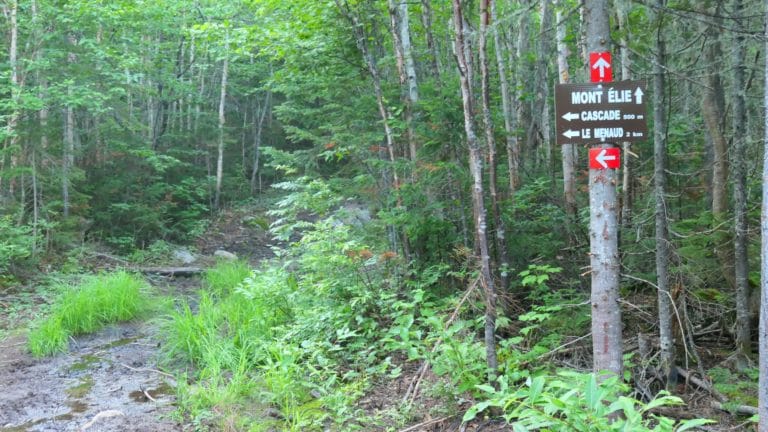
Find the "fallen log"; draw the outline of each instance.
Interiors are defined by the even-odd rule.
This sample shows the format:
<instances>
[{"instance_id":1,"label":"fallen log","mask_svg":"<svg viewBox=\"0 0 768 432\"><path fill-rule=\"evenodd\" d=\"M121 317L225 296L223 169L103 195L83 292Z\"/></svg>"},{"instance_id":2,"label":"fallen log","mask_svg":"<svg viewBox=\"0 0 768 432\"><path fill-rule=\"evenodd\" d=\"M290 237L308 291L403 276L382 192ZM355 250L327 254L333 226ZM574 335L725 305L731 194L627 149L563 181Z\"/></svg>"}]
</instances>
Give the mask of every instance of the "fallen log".
<instances>
[{"instance_id":1,"label":"fallen log","mask_svg":"<svg viewBox=\"0 0 768 432\"><path fill-rule=\"evenodd\" d=\"M145 274L149 274L174 277L175 276L194 276L202 273L205 269L198 267L144 267L142 268L138 268L135 270Z\"/></svg>"}]
</instances>

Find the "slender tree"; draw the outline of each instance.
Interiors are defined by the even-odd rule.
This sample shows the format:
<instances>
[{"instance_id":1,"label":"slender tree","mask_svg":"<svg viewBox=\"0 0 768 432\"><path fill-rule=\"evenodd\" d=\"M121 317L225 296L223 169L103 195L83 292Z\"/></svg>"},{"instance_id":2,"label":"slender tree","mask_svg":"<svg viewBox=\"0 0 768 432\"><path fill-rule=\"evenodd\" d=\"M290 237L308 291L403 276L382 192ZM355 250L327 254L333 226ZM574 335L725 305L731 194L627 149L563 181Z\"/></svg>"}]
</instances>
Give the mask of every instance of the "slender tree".
<instances>
[{"instance_id":1,"label":"slender tree","mask_svg":"<svg viewBox=\"0 0 768 432\"><path fill-rule=\"evenodd\" d=\"M744 10L742 0L733 0L733 12L737 29L734 40L733 51L734 60L733 83L733 150L732 154L733 166L732 174L734 178L734 210L735 222L734 251L734 263L736 290L736 348L740 355L743 368L748 365L748 357L751 352L751 333L749 304L750 290L749 286L747 203L747 183L746 150L747 128L745 74L745 45L743 19Z\"/></svg>"},{"instance_id":2,"label":"slender tree","mask_svg":"<svg viewBox=\"0 0 768 432\"><path fill-rule=\"evenodd\" d=\"M578 210L576 199L576 163L578 159L577 148L576 144L565 144L561 146L565 208L569 224L575 224ZM563 18L562 7L562 0L557 0L556 6L557 10L556 15L557 26L556 31L556 36L557 58L559 81L562 85L570 82L570 77L568 59L570 53L566 41L566 24Z\"/></svg>"},{"instance_id":3,"label":"slender tree","mask_svg":"<svg viewBox=\"0 0 768 432\"><path fill-rule=\"evenodd\" d=\"M660 362L661 369L666 377L671 377L675 359L675 347L673 330L673 307L669 284L668 267L670 258L668 221L666 197L667 193L667 175L666 170L667 160L666 115L664 107L666 55L665 42L663 38L664 22L663 11L665 0L656 0L655 6L655 40L655 56L653 70L654 156L655 233L656 252L657 298L658 303L660 346L661 351Z\"/></svg>"},{"instance_id":4,"label":"slender tree","mask_svg":"<svg viewBox=\"0 0 768 432\"><path fill-rule=\"evenodd\" d=\"M226 108L227 88L229 64L229 34L227 29L224 44L224 56L222 66L218 115L218 139L217 152L216 175L216 183L214 203L214 208L218 210L221 204L221 195L223 179L224 154L225 140L225 127L226 121L225 112Z\"/></svg>"},{"instance_id":5,"label":"slender tree","mask_svg":"<svg viewBox=\"0 0 768 432\"><path fill-rule=\"evenodd\" d=\"M475 228L475 237L480 256L480 269L481 281L485 294L485 334L486 358L489 375L491 380L495 380L495 374L498 366L495 343L496 299L496 293L495 286L491 271L488 241L483 178L483 165L482 154L475 131L473 100L471 90L470 71L472 64L466 56L465 47L464 19L461 0L453 0L453 20L455 29L455 53L458 64L464 116L464 125L469 154L469 162L472 181L472 197Z\"/></svg>"},{"instance_id":6,"label":"slender tree","mask_svg":"<svg viewBox=\"0 0 768 432\"><path fill-rule=\"evenodd\" d=\"M519 143L517 137L517 127L516 110L513 106L512 93L510 89L510 80L507 63L504 58L504 52L506 45L502 37L500 27L497 25L492 27L496 57L497 71L499 77L502 107L502 112L504 121L505 137L505 146L507 154L508 175L509 183L509 195L513 196L519 185L519 155L520 157ZM491 8L491 22L497 22L497 17L496 2L492 1L490 6Z\"/></svg>"},{"instance_id":7,"label":"slender tree","mask_svg":"<svg viewBox=\"0 0 768 432\"><path fill-rule=\"evenodd\" d=\"M478 45L479 53L479 63L481 71L481 93L482 113L488 165L488 174L489 182L488 186L494 223L497 266L500 277L500 288L505 291L509 285L509 261L506 241L505 224L502 218L498 193L496 161L496 146L491 109L489 60L487 50L487 37L494 0L482 0L480 4L480 28Z\"/></svg>"}]
</instances>

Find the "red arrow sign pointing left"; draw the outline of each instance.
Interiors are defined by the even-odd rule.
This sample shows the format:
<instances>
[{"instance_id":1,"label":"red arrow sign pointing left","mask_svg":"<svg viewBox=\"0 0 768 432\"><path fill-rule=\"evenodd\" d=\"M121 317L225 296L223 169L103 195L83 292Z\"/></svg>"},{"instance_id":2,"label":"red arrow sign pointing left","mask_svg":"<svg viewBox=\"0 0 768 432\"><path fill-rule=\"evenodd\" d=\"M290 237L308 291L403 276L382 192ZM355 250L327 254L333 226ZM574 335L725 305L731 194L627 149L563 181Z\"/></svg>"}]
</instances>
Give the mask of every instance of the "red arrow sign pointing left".
<instances>
[{"instance_id":1,"label":"red arrow sign pointing left","mask_svg":"<svg viewBox=\"0 0 768 432\"><path fill-rule=\"evenodd\" d=\"M591 82L612 82L612 75L611 52L590 52L590 62L589 60Z\"/></svg>"},{"instance_id":2,"label":"red arrow sign pointing left","mask_svg":"<svg viewBox=\"0 0 768 432\"><path fill-rule=\"evenodd\" d=\"M589 165L590 169L595 169L599 170L604 169L618 169L620 166L620 148L594 148L589 150Z\"/></svg>"}]
</instances>

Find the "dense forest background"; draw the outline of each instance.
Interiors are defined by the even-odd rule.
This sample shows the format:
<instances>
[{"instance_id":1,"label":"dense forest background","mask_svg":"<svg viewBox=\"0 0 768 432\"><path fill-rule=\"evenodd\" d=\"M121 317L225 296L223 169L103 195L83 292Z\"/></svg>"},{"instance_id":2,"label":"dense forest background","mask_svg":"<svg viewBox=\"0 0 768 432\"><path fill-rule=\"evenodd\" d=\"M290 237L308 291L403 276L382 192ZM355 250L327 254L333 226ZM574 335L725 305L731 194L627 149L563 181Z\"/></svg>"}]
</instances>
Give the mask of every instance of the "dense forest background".
<instances>
[{"instance_id":1,"label":"dense forest background","mask_svg":"<svg viewBox=\"0 0 768 432\"><path fill-rule=\"evenodd\" d=\"M724 380L744 381L748 386L719 391L721 404L756 406L756 357L760 277L760 213L764 133L765 5L753 0L617 0L584 4L574 0L378 0L236 0L221 2L210 0L3 0L2 7L0 138L0 286L17 284L41 270L65 269L90 249L105 248L124 256L170 244L192 244L220 211L252 203L269 203L272 234L295 244L313 277L300 278L300 286L321 286L336 305L349 305L347 334L381 341L410 361L432 359L444 339L426 337L438 310L458 312L463 327L448 332L467 343L468 376L452 376L460 391L490 402L474 411L504 407L503 389L526 377L512 374L546 357L553 366L590 370L592 353L570 350L589 343L590 242L587 146L555 145L554 83L587 82L589 6L606 12L615 79L647 81L649 140L622 145L622 167L616 176L620 289L624 344L624 371L637 399L645 402L694 373L706 380L716 366ZM350 270L361 280L325 283L316 275ZM414 338L424 342L423 352L411 346ZM407 319L377 312L389 308ZM336 344L354 343L337 333ZM448 330L457 319L443 320Z\"/></svg>"}]
</instances>

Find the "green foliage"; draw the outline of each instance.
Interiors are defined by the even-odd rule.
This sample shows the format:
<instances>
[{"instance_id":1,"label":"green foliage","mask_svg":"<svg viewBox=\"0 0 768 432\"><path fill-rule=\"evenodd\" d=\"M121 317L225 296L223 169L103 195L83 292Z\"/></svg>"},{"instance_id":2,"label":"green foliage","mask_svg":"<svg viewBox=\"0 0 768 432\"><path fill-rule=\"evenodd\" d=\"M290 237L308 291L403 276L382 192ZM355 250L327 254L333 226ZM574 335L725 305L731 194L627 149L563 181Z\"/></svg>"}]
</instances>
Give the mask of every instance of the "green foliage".
<instances>
[{"instance_id":1,"label":"green foliage","mask_svg":"<svg viewBox=\"0 0 768 432\"><path fill-rule=\"evenodd\" d=\"M718 367L708 370L708 374L711 378L715 389L722 394L727 397L730 402L726 404L726 408L730 409L729 404L734 405L758 406L758 384L759 372L757 368L749 368L741 372L735 372L725 368Z\"/></svg>"},{"instance_id":2,"label":"green foliage","mask_svg":"<svg viewBox=\"0 0 768 432\"><path fill-rule=\"evenodd\" d=\"M27 345L29 350L33 356L38 357L50 356L68 351L70 332L63 327L61 320L54 317L43 321L29 333Z\"/></svg>"},{"instance_id":3,"label":"green foliage","mask_svg":"<svg viewBox=\"0 0 768 432\"><path fill-rule=\"evenodd\" d=\"M215 266L206 270L204 274L205 288L209 290L214 294L218 296L223 297L231 293L233 289L246 279L251 273L251 269L247 261L241 260L220 260Z\"/></svg>"},{"instance_id":4,"label":"green foliage","mask_svg":"<svg viewBox=\"0 0 768 432\"><path fill-rule=\"evenodd\" d=\"M558 432L636 431L674 431L681 432L712 422L704 419L688 420L680 422L650 413L656 407L680 405L684 402L678 398L663 393L649 403L643 403L624 396L628 389L614 376L599 382L594 374L583 374L572 372L561 372L551 377L541 375L528 378L523 386L513 387L503 375L499 380L499 390L487 385L477 386L485 395L487 399L472 406L465 414L463 420L468 422L492 406L501 410L503 418L511 425L514 431L525 431L542 430Z\"/></svg>"},{"instance_id":5,"label":"green foliage","mask_svg":"<svg viewBox=\"0 0 768 432\"><path fill-rule=\"evenodd\" d=\"M31 235L31 227L24 225L20 226L15 223L10 216L0 217L0 273L5 273L12 264L31 255L34 240Z\"/></svg>"},{"instance_id":6,"label":"green foliage","mask_svg":"<svg viewBox=\"0 0 768 432\"><path fill-rule=\"evenodd\" d=\"M69 336L90 333L98 330L107 324L129 320L146 310L149 304L147 297L147 283L140 278L123 270L113 273L87 277L79 286L62 286L64 292L51 308L50 316L35 324L30 332L28 346L33 355L39 357L50 355L66 350L66 342Z\"/></svg>"}]
</instances>

